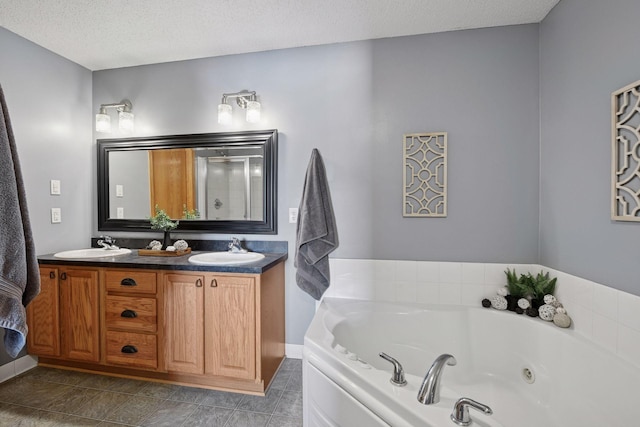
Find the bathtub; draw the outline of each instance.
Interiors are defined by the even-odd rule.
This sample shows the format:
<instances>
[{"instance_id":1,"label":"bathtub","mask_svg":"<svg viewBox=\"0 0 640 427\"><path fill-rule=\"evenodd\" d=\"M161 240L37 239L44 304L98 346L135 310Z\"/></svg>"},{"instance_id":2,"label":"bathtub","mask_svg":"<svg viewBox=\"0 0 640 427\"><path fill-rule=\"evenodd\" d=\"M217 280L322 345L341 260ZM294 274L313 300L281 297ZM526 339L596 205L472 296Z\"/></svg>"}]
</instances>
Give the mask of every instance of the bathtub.
<instances>
[{"instance_id":1,"label":"bathtub","mask_svg":"<svg viewBox=\"0 0 640 427\"><path fill-rule=\"evenodd\" d=\"M475 307L376 302L336 298L324 298L305 336L303 356L304 427L335 426L353 427L386 426L410 426L455 427L450 417L455 401L461 397L467 397L492 407L493 415L486 415L471 409L472 426L535 427L604 427L640 425L640 411L634 406L640 404L640 369L575 333L572 329L561 329L548 322L513 313ZM422 379L436 357L445 353L453 354L457 360L457 366L446 366L442 377L439 403L427 406L420 404L416 398ZM408 383L404 388L390 384L392 365L379 357L381 351L397 359L404 367Z\"/></svg>"}]
</instances>

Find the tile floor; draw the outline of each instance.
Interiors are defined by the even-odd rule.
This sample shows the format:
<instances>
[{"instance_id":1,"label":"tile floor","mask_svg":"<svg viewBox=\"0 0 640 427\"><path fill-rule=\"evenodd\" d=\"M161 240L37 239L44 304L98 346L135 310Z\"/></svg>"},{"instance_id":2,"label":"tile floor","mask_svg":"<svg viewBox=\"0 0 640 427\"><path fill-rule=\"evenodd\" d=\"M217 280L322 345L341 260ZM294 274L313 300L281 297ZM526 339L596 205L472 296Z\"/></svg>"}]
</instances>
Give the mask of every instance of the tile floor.
<instances>
[{"instance_id":1,"label":"tile floor","mask_svg":"<svg viewBox=\"0 0 640 427\"><path fill-rule=\"evenodd\" d=\"M266 395L262 397L96 375L39 367L0 384L0 426L38 426L159 426L176 427L181 426L234 427L302 427L302 364L300 359L286 359Z\"/></svg>"}]
</instances>

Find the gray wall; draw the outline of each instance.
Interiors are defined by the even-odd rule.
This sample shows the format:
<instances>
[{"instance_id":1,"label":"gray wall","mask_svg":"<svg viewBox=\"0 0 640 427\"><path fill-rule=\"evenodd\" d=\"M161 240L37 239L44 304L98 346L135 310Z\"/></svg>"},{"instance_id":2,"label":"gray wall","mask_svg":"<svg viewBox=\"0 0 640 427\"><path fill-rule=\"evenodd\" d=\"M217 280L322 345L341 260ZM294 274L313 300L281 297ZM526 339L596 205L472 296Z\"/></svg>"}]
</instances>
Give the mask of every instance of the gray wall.
<instances>
[{"instance_id":1,"label":"gray wall","mask_svg":"<svg viewBox=\"0 0 640 427\"><path fill-rule=\"evenodd\" d=\"M611 93L628 84L640 79L640 57L637 53L640 34L637 18L640 14L640 3L636 0L562 0L542 23L540 29L541 61L541 183L540 262L545 265L635 294L640 296L640 283L638 279L638 262L640 234L640 223L613 222L610 218L611 178Z\"/></svg>"},{"instance_id":2,"label":"gray wall","mask_svg":"<svg viewBox=\"0 0 640 427\"><path fill-rule=\"evenodd\" d=\"M292 49L101 71L93 73L93 109L97 111L99 104L130 98L136 115L136 136L206 132L259 128L279 129L279 235L253 238L288 240L291 258L295 250L295 226L287 221L288 207L298 207L307 164L312 148L317 147L324 157L335 209L341 244L334 257L495 262L537 262L538 246L538 25L528 25ZM449 217L445 219L404 219L402 215L402 135L406 132L449 131ZM314 311L314 301L296 287L292 258L286 268L286 299L287 343L299 345ZM263 105L263 123L248 126L239 110L234 108L235 125L226 129L217 124L216 109L222 94L243 89L256 90ZM203 235L212 238L229 238L225 235Z\"/></svg>"},{"instance_id":3,"label":"gray wall","mask_svg":"<svg viewBox=\"0 0 640 427\"><path fill-rule=\"evenodd\" d=\"M86 247L91 236L93 210L92 195L95 191L90 178L95 173L91 156L92 150L91 135L91 72L0 27L0 82L4 91L11 118L26 188L27 200L37 252L41 254L63 249ZM49 183L50 179L60 179L62 194L58 196L49 196ZM50 211L51 207L60 207L62 211L62 224L50 224ZM0 351L0 365L10 360L4 351Z\"/></svg>"}]
</instances>

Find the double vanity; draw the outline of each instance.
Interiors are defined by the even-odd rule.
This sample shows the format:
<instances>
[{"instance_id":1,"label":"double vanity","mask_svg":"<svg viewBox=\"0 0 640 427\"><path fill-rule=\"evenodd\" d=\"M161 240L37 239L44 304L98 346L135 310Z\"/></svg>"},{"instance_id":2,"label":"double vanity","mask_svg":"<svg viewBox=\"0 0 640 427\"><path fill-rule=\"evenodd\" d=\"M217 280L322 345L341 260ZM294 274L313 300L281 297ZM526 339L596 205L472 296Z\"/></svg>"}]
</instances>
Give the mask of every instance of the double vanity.
<instances>
[{"instance_id":1,"label":"double vanity","mask_svg":"<svg viewBox=\"0 0 640 427\"><path fill-rule=\"evenodd\" d=\"M262 253L234 254L195 252L189 255L172 257L139 256L137 250L113 252L95 249L84 252L40 256L41 293L27 308L29 330L28 349L30 354L39 356L39 364L118 376L263 395L284 357L284 262L287 258L286 242L270 242L281 246Z\"/></svg>"}]
</instances>

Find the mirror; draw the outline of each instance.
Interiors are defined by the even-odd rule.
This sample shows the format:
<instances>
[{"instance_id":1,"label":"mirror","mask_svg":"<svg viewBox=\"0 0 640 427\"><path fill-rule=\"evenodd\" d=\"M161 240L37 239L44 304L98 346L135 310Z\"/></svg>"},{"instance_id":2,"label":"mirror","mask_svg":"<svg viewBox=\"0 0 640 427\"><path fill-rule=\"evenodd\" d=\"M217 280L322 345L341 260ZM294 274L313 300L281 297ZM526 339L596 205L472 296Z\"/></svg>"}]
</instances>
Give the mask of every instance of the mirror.
<instances>
[{"instance_id":1,"label":"mirror","mask_svg":"<svg viewBox=\"0 0 640 427\"><path fill-rule=\"evenodd\" d=\"M178 231L190 231L224 233L277 234L277 130L254 131L128 138L98 140L98 230L110 231L150 230L150 219L156 204L172 218L179 220Z\"/></svg>"}]
</instances>

